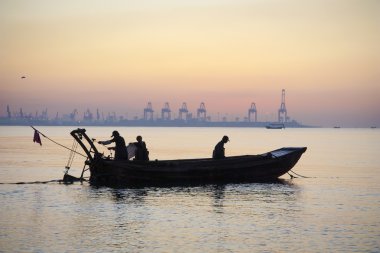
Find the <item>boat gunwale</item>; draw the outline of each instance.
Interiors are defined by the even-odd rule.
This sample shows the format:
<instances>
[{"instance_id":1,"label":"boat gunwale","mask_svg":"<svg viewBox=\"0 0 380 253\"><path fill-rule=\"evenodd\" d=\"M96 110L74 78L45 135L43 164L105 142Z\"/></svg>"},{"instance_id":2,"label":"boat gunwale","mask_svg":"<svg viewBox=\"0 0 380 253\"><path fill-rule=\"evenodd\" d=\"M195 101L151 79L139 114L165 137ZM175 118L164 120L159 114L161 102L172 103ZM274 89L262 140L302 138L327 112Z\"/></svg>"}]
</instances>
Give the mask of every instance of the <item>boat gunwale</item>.
<instances>
[{"instance_id":1,"label":"boat gunwale","mask_svg":"<svg viewBox=\"0 0 380 253\"><path fill-rule=\"evenodd\" d=\"M305 152L307 148L305 147L284 147L279 149L273 150L269 152L264 153L255 155L242 155L230 156L223 158L219 159L209 158L192 158L176 159L172 159L158 160L158 159L146 161L126 160L118 160L108 159L105 157L100 158L105 162L120 163L125 163L140 164L142 165L152 163L163 163L168 162L166 163L175 162L216 162L214 163L229 161L238 160L242 159L246 160L249 158L257 158L258 161L261 158L280 158L291 155L294 155L294 153L301 152L301 154ZM272 154L282 150L290 150L290 152L278 155Z\"/></svg>"}]
</instances>

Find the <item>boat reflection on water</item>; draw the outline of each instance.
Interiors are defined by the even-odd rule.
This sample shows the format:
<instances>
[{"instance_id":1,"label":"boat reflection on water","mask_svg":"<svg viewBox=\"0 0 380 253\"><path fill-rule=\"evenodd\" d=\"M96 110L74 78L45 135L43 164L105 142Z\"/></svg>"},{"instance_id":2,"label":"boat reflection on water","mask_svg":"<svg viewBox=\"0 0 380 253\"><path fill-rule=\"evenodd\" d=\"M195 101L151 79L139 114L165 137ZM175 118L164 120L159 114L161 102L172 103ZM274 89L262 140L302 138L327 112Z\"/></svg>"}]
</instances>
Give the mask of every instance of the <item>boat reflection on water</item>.
<instances>
[{"instance_id":1,"label":"boat reflection on water","mask_svg":"<svg viewBox=\"0 0 380 253\"><path fill-rule=\"evenodd\" d=\"M292 180L283 179L279 179L275 181L262 183L219 184L215 184L160 187L126 188L118 188L90 186L92 192L91 196L97 199L101 202L106 202L110 201L120 205L126 205L125 208L140 207L150 208L154 206L158 208L161 207L165 209L170 207L176 209L186 207L190 210L195 207L211 208L214 213L223 213L225 208L229 209L234 205L239 206L243 203L250 202L257 204L261 203L276 203L280 202L287 203L285 206L294 204L297 200L299 189L297 185L293 184Z\"/></svg>"}]
</instances>

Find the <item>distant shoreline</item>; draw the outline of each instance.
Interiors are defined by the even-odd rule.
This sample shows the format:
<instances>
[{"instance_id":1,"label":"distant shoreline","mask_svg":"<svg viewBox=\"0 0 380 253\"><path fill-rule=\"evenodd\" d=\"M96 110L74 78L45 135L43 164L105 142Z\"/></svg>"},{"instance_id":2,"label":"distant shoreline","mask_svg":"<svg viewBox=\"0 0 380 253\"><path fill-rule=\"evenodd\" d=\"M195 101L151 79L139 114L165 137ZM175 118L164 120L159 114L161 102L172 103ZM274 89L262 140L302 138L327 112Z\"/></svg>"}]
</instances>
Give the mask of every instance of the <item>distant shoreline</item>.
<instances>
[{"instance_id":1,"label":"distant shoreline","mask_svg":"<svg viewBox=\"0 0 380 253\"><path fill-rule=\"evenodd\" d=\"M0 126L27 126L31 125L38 126L113 126L136 127L235 127L258 128L264 128L269 125L278 122L230 122L200 121L192 120L194 121L168 120L131 120L109 121L67 121L45 120L14 119L6 119L2 118L0 121ZM295 121L290 122L283 122L285 128L314 128L317 126L311 126L303 125Z\"/></svg>"}]
</instances>

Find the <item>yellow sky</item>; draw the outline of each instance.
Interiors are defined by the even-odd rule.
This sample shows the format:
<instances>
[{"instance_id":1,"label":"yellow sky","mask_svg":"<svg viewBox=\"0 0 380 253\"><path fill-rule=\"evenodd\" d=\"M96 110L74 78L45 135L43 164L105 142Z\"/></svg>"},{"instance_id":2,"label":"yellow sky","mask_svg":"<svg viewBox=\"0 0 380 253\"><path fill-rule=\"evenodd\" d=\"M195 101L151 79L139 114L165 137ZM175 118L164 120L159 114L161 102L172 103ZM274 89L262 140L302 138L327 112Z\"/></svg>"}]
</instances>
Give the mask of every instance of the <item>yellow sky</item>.
<instances>
[{"instance_id":1,"label":"yellow sky","mask_svg":"<svg viewBox=\"0 0 380 253\"><path fill-rule=\"evenodd\" d=\"M0 5L0 104L2 113L8 104L15 108L24 107L35 111L48 107L52 116L56 111L67 112L76 107L83 111L88 108L118 111L120 115L141 116L142 108L151 100L158 112L167 100L176 112L184 100L193 111L204 100L210 113L215 115L219 113L244 117L251 102L256 102L261 120L270 119L279 107L282 87L287 90L287 108L291 117L305 123L322 125L345 123L353 125L357 122L365 121L369 124L380 124L380 1L372 0L311 1L279 0L160 1L156 0L124 1L103 1L97 0L75 1L38 1L1 0ZM20 75L27 75L26 79L20 79Z\"/></svg>"}]
</instances>

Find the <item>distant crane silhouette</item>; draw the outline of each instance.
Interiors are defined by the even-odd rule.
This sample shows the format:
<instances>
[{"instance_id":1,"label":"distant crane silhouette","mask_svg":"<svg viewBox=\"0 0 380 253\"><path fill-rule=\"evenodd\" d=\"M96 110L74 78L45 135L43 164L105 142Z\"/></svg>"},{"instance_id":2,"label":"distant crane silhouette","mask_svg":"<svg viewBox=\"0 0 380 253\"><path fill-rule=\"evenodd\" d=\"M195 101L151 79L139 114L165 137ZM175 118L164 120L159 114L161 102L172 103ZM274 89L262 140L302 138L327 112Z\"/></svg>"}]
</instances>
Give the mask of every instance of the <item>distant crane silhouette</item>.
<instances>
[{"instance_id":1,"label":"distant crane silhouette","mask_svg":"<svg viewBox=\"0 0 380 253\"><path fill-rule=\"evenodd\" d=\"M93 114L88 108L87 111L84 113L83 120L88 121L92 121L93 119Z\"/></svg>"},{"instance_id":2,"label":"distant crane silhouette","mask_svg":"<svg viewBox=\"0 0 380 253\"><path fill-rule=\"evenodd\" d=\"M251 122L252 122L251 116L253 113L254 117L254 122L257 122L257 111L255 103L252 103L251 106L248 111L248 121Z\"/></svg>"},{"instance_id":3,"label":"distant crane silhouette","mask_svg":"<svg viewBox=\"0 0 380 253\"><path fill-rule=\"evenodd\" d=\"M179 119L182 120L187 120L188 118L188 114L189 116L188 112L187 105L184 101L182 105L182 106L179 110Z\"/></svg>"},{"instance_id":4,"label":"distant crane silhouette","mask_svg":"<svg viewBox=\"0 0 380 253\"><path fill-rule=\"evenodd\" d=\"M75 121L76 116L78 113L77 109L74 109L72 113L70 113L70 119L71 121Z\"/></svg>"},{"instance_id":5,"label":"distant crane silhouette","mask_svg":"<svg viewBox=\"0 0 380 253\"><path fill-rule=\"evenodd\" d=\"M171 112L170 107L168 102L167 101L164 105L164 106L161 111L161 116L162 120L171 120Z\"/></svg>"},{"instance_id":6,"label":"distant crane silhouette","mask_svg":"<svg viewBox=\"0 0 380 253\"><path fill-rule=\"evenodd\" d=\"M46 111L48 111L46 107L45 110L42 111L41 118L43 120L48 120L48 112Z\"/></svg>"},{"instance_id":7,"label":"distant crane silhouette","mask_svg":"<svg viewBox=\"0 0 380 253\"><path fill-rule=\"evenodd\" d=\"M146 108L144 108L144 120L153 120L153 114L154 112L152 108L152 103L150 102L149 101Z\"/></svg>"},{"instance_id":8,"label":"distant crane silhouette","mask_svg":"<svg viewBox=\"0 0 380 253\"><path fill-rule=\"evenodd\" d=\"M11 111L9 105L7 105L7 116L9 120L12 116L11 113Z\"/></svg>"},{"instance_id":9,"label":"distant crane silhouette","mask_svg":"<svg viewBox=\"0 0 380 253\"><path fill-rule=\"evenodd\" d=\"M278 111L278 122L287 122L288 118L287 114L287 110L285 104L285 89L282 89L282 95L280 109Z\"/></svg>"},{"instance_id":10,"label":"distant crane silhouette","mask_svg":"<svg viewBox=\"0 0 380 253\"><path fill-rule=\"evenodd\" d=\"M22 108L20 108L19 112L19 116L20 118L24 118L24 114Z\"/></svg>"},{"instance_id":11,"label":"distant crane silhouette","mask_svg":"<svg viewBox=\"0 0 380 253\"><path fill-rule=\"evenodd\" d=\"M197 110L197 119L202 121L206 121L206 113L207 113L204 102L201 102L200 106Z\"/></svg>"},{"instance_id":12,"label":"distant crane silhouette","mask_svg":"<svg viewBox=\"0 0 380 253\"><path fill-rule=\"evenodd\" d=\"M100 113L98 108L96 114L97 112L97 118L96 118L98 122L100 119Z\"/></svg>"}]
</instances>

